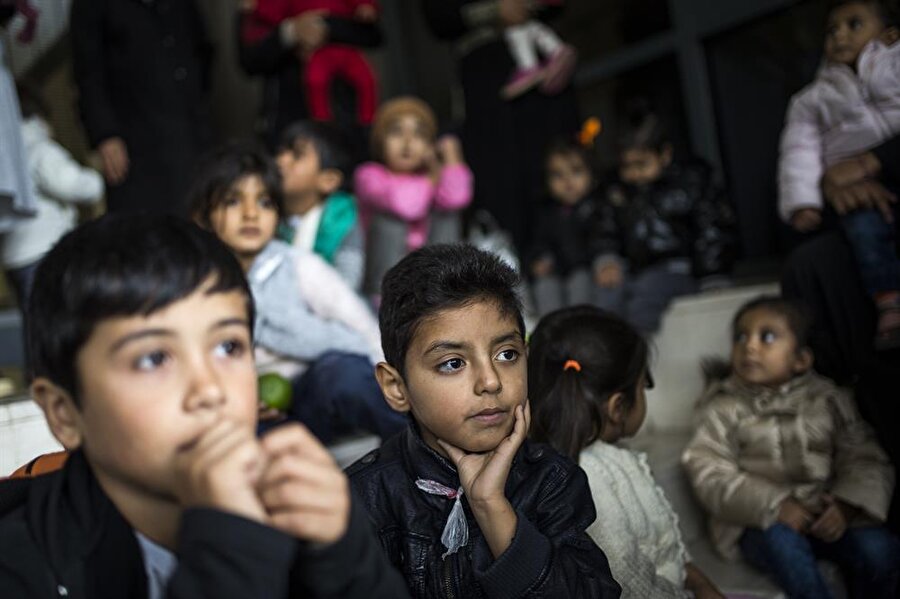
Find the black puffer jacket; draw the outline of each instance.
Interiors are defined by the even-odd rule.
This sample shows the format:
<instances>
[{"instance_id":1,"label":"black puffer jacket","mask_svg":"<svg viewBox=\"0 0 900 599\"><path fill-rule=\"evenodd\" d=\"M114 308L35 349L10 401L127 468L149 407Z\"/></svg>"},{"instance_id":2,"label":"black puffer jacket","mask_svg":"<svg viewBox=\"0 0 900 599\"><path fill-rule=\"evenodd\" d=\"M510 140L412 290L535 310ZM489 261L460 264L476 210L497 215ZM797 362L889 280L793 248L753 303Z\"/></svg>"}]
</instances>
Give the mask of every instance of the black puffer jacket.
<instances>
[{"instance_id":1,"label":"black puffer jacket","mask_svg":"<svg viewBox=\"0 0 900 599\"><path fill-rule=\"evenodd\" d=\"M367 508L390 560L403 573L414 597L471 599L528 597L603 598L620 597L620 587L612 578L606 557L585 532L596 516L586 476L580 468L545 445L526 442L516 455L506 485L506 495L518 515L517 529L511 545L499 559L494 558L463 495L463 504L469 528L469 542L457 552L442 559L445 548L439 539L453 505L453 500L423 492L414 485L417 479L433 480L452 488L458 488L459 480L454 466L425 444L412 424L380 448L368 454L348 469L352 486Z\"/></svg>"},{"instance_id":2,"label":"black puffer jacket","mask_svg":"<svg viewBox=\"0 0 900 599\"><path fill-rule=\"evenodd\" d=\"M590 195L574 206L566 206L548 198L540 209L535 225L535 236L528 258L529 265L542 258L548 257L553 260L555 273L565 276L578 269L591 267L597 248L592 237L594 233L594 224L597 218L597 200Z\"/></svg>"},{"instance_id":3,"label":"black puffer jacket","mask_svg":"<svg viewBox=\"0 0 900 599\"><path fill-rule=\"evenodd\" d=\"M699 278L728 273L733 265L736 249L734 213L723 194L713 183L709 167L701 163L671 165L659 180L648 186L640 188L620 183L612 183L599 207L596 234L594 238L598 254L602 256L618 256L626 260L632 272L638 272L647 267L668 260L682 258L690 260L694 276Z\"/></svg>"}]
</instances>

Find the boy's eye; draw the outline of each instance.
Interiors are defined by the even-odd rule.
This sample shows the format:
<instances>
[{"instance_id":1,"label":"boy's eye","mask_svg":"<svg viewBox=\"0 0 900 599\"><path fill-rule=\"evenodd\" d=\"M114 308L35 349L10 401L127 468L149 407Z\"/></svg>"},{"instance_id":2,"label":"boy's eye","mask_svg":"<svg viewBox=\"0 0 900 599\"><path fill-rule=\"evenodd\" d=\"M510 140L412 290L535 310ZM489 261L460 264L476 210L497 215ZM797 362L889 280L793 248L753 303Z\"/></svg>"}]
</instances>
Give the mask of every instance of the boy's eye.
<instances>
[{"instance_id":1,"label":"boy's eye","mask_svg":"<svg viewBox=\"0 0 900 599\"><path fill-rule=\"evenodd\" d=\"M774 332L766 330L761 332L760 338L762 342L768 344L772 343L776 340L777 336Z\"/></svg>"},{"instance_id":2,"label":"boy's eye","mask_svg":"<svg viewBox=\"0 0 900 599\"><path fill-rule=\"evenodd\" d=\"M268 197L263 197L258 200L259 206L264 209L274 209L275 205L274 201Z\"/></svg>"},{"instance_id":3,"label":"boy's eye","mask_svg":"<svg viewBox=\"0 0 900 599\"><path fill-rule=\"evenodd\" d=\"M862 25L862 21L858 18L852 18L849 23L849 27L854 30L860 28Z\"/></svg>"},{"instance_id":4,"label":"boy's eye","mask_svg":"<svg viewBox=\"0 0 900 599\"><path fill-rule=\"evenodd\" d=\"M744 343L746 342L748 338L747 334L743 332L739 332L734 335L733 340L734 343Z\"/></svg>"},{"instance_id":5,"label":"boy's eye","mask_svg":"<svg viewBox=\"0 0 900 599\"><path fill-rule=\"evenodd\" d=\"M514 349L508 349L500 352L497 356L497 360L504 362L512 362L518 359L519 355L520 355L518 351Z\"/></svg>"},{"instance_id":6,"label":"boy's eye","mask_svg":"<svg viewBox=\"0 0 900 599\"><path fill-rule=\"evenodd\" d=\"M153 351L140 356L135 360L133 365L135 369L143 371L149 371L156 370L166 362L169 356L163 351Z\"/></svg>"},{"instance_id":7,"label":"boy's eye","mask_svg":"<svg viewBox=\"0 0 900 599\"><path fill-rule=\"evenodd\" d=\"M223 206L230 207L238 205L240 203L240 199L235 196L226 196L223 200Z\"/></svg>"},{"instance_id":8,"label":"boy's eye","mask_svg":"<svg viewBox=\"0 0 900 599\"><path fill-rule=\"evenodd\" d=\"M463 367L465 363L462 359L458 358L453 358L443 362L438 365L437 370L444 373L450 373L455 372L459 370Z\"/></svg>"},{"instance_id":9,"label":"boy's eye","mask_svg":"<svg viewBox=\"0 0 900 599\"><path fill-rule=\"evenodd\" d=\"M235 358L243 356L246 349L246 345L242 340L236 339L229 339L218 344L215 349L216 355L220 357L231 357Z\"/></svg>"}]
</instances>

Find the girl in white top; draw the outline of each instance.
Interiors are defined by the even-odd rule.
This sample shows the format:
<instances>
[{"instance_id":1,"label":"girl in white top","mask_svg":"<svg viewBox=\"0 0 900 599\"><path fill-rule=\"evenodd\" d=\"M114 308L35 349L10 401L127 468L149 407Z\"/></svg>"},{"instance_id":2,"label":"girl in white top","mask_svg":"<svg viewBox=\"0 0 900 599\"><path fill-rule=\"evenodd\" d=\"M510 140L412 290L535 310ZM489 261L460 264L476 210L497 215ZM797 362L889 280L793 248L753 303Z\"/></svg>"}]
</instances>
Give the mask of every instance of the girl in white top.
<instances>
[{"instance_id":1,"label":"girl in white top","mask_svg":"<svg viewBox=\"0 0 900 599\"><path fill-rule=\"evenodd\" d=\"M646 415L645 387L653 385L647 367L648 349L646 341L628 323L613 315L585 305L552 312L539 323L530 340L528 366L533 438L549 444L578 461L587 474L598 516L587 531L608 556L614 578L622 586L622 597L648 599L682 597L717 598L724 597L699 569L692 565L681 538L677 518L661 489L654 482L644 454L617 447L614 443L637 433Z\"/></svg>"}]
</instances>

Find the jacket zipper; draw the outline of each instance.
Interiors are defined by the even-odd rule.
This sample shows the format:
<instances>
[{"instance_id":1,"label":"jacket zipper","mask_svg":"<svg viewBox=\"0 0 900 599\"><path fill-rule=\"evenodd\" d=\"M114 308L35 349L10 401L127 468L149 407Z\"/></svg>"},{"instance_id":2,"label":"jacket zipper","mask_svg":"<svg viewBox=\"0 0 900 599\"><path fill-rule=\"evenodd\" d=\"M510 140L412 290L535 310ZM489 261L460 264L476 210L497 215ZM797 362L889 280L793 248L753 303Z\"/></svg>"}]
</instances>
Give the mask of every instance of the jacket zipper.
<instances>
[{"instance_id":1,"label":"jacket zipper","mask_svg":"<svg viewBox=\"0 0 900 599\"><path fill-rule=\"evenodd\" d=\"M452 580L451 573L452 575L452 567L451 560L455 559L450 556L446 556L452 559L444 559L442 568L443 570L444 595L449 599L454 599L455 595L453 591Z\"/></svg>"}]
</instances>

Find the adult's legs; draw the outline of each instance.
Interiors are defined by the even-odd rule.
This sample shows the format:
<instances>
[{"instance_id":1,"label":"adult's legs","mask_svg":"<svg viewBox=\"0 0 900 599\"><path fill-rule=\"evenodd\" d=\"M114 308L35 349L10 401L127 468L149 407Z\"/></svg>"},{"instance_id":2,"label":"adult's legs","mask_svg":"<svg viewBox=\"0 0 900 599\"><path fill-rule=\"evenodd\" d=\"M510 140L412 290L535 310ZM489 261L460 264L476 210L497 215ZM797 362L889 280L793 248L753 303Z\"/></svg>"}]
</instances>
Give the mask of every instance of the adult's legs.
<instances>
[{"instance_id":1,"label":"adult's legs","mask_svg":"<svg viewBox=\"0 0 900 599\"><path fill-rule=\"evenodd\" d=\"M338 57L329 46L318 50L310 56L303 68L302 75L311 117L316 120L325 121L331 121L333 117L330 93L331 83L339 66Z\"/></svg>"},{"instance_id":2,"label":"adult's legs","mask_svg":"<svg viewBox=\"0 0 900 599\"><path fill-rule=\"evenodd\" d=\"M806 537L781 523L777 523L764 530L751 528L746 530L739 541L739 548L745 560L758 569L770 575L791 599L830 599L832 595L819 570L812 545Z\"/></svg>"},{"instance_id":3,"label":"adult's legs","mask_svg":"<svg viewBox=\"0 0 900 599\"><path fill-rule=\"evenodd\" d=\"M407 418L389 407L374 376L374 369L365 356L336 352L329 352L324 354L302 375L293 384L294 400L288 412L289 417L303 423L324 443L329 443L339 436L364 431L386 439L406 426Z\"/></svg>"}]
</instances>

